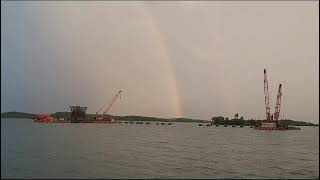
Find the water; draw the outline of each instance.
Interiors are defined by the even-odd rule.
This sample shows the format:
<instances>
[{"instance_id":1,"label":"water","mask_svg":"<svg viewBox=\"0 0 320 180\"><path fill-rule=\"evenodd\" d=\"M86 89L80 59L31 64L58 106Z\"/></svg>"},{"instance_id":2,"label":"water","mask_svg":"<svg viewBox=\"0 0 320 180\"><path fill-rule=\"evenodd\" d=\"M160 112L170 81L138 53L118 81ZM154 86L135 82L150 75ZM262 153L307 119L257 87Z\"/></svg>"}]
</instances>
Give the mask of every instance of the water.
<instances>
[{"instance_id":1,"label":"water","mask_svg":"<svg viewBox=\"0 0 320 180\"><path fill-rule=\"evenodd\" d=\"M242 128L206 126L199 127L194 123L175 123L171 125L156 125L153 121L150 125L142 124L114 124L110 125L102 124L48 124L34 123L30 120L14 119L1 119L1 178L319 178L319 127L303 127L299 130L285 131L260 131L247 127Z\"/></svg>"}]
</instances>

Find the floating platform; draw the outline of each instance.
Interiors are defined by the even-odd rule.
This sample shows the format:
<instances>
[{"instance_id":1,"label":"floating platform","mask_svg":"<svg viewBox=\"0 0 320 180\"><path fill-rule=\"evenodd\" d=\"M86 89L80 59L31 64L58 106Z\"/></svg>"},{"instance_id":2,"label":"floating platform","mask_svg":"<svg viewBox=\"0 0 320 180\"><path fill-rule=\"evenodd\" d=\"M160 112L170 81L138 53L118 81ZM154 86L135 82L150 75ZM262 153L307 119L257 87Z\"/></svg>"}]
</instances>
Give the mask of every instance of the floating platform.
<instances>
[{"instance_id":1,"label":"floating platform","mask_svg":"<svg viewBox=\"0 0 320 180\"><path fill-rule=\"evenodd\" d=\"M265 127L257 126L259 127L254 127L254 129L259 130L301 130L301 128L293 127Z\"/></svg>"},{"instance_id":2,"label":"floating platform","mask_svg":"<svg viewBox=\"0 0 320 180\"><path fill-rule=\"evenodd\" d=\"M259 130L288 130L288 128L282 127L267 127L259 126L255 126L254 129Z\"/></svg>"},{"instance_id":3,"label":"floating platform","mask_svg":"<svg viewBox=\"0 0 320 180\"><path fill-rule=\"evenodd\" d=\"M259 130L301 130L300 128L292 127L290 127L279 124L276 122L268 121L270 122L265 122L263 123L259 126L254 126L254 129Z\"/></svg>"}]
</instances>

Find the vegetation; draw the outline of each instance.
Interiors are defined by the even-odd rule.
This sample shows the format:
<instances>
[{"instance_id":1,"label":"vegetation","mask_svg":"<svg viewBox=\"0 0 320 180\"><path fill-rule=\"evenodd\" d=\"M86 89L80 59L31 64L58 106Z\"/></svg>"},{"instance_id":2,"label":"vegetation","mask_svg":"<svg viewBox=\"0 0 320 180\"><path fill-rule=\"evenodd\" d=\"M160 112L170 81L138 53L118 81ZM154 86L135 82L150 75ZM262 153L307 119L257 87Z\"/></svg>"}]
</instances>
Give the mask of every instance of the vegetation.
<instances>
[{"instance_id":1,"label":"vegetation","mask_svg":"<svg viewBox=\"0 0 320 180\"><path fill-rule=\"evenodd\" d=\"M220 116L216 116L218 117L212 117L212 119L211 119L213 124L222 125L235 125L252 126L259 125L263 122L266 120L256 120L252 119L246 120L242 117L239 118L239 120L236 116L232 119L227 118ZM285 120L280 120L279 123L284 125L287 126L320 126L309 122L297 121L287 119Z\"/></svg>"},{"instance_id":2,"label":"vegetation","mask_svg":"<svg viewBox=\"0 0 320 180\"><path fill-rule=\"evenodd\" d=\"M192 122L205 123L209 121L204 120L200 120L184 118L170 118L172 119L161 118L151 117L137 116L131 115L133 116L118 116L108 115L108 117L119 120L126 121L149 121L168 122ZM66 118L70 117L70 112L58 112L51 115L54 117L57 118L63 117L61 118ZM86 114L86 119L93 119L95 116L95 114Z\"/></svg>"},{"instance_id":3,"label":"vegetation","mask_svg":"<svg viewBox=\"0 0 320 180\"><path fill-rule=\"evenodd\" d=\"M170 122L184 122L203 123L207 123L211 121L205 120L196 119L182 118L158 118L154 117L134 116L119 116L107 115L111 118L124 121L147 121ZM220 116L214 117L213 116L211 120L212 124L223 125L234 125L253 126L261 124L262 120L256 120L252 119L246 120L242 117L238 118L238 114L239 113L235 114L234 118L230 119L227 117ZM5 113L1 113L1 118L14 118L31 119L35 119L37 114L18 112L3 112ZM281 120L280 123L287 126L320 126L309 122L297 121L287 119L285 120ZM50 115L54 117L55 118L63 118L68 119L70 116L70 112L57 112ZM86 119L93 119L95 116L95 114L86 114Z\"/></svg>"},{"instance_id":4,"label":"vegetation","mask_svg":"<svg viewBox=\"0 0 320 180\"><path fill-rule=\"evenodd\" d=\"M126 121L150 121L167 122L193 122L202 123L206 123L210 122L206 120L193 119L183 118L172 118L168 119L164 118L148 117L138 116L113 116L109 115L111 118Z\"/></svg>"},{"instance_id":5,"label":"vegetation","mask_svg":"<svg viewBox=\"0 0 320 180\"><path fill-rule=\"evenodd\" d=\"M281 124L285 125L289 126L287 125L296 126L319 126L319 125L308 122L299 121L287 120L281 120L281 122L280 120Z\"/></svg>"},{"instance_id":6,"label":"vegetation","mask_svg":"<svg viewBox=\"0 0 320 180\"><path fill-rule=\"evenodd\" d=\"M69 115L72 113L68 112L57 112L50 115L55 118L64 118L66 119L71 116Z\"/></svg>"},{"instance_id":7,"label":"vegetation","mask_svg":"<svg viewBox=\"0 0 320 180\"><path fill-rule=\"evenodd\" d=\"M168 122L190 122L203 123L207 123L211 121L195 119L181 118L168 118L170 119L164 118L149 117L137 116L118 116L108 115L108 117L119 120L126 121L149 121ZM1 113L1 118L17 118L30 119L34 119L36 118L36 114L25 113L15 112L4 112L6 113ZM69 112L57 112L50 115L55 118L63 118L67 119L69 118L71 113ZM86 114L86 119L93 119L95 116L95 114Z\"/></svg>"},{"instance_id":8,"label":"vegetation","mask_svg":"<svg viewBox=\"0 0 320 180\"><path fill-rule=\"evenodd\" d=\"M6 113L1 113L1 118L19 118L28 119L32 119L36 118L36 115L34 114L29 113L17 112L4 112Z\"/></svg>"}]
</instances>

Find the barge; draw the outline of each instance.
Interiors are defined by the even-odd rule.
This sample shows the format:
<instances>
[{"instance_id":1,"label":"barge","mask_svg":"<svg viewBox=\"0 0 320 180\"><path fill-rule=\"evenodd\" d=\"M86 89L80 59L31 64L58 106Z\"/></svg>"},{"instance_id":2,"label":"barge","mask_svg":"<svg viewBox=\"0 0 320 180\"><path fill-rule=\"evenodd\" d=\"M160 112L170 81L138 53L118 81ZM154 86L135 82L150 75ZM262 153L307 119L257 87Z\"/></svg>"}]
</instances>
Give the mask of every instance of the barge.
<instances>
[{"instance_id":1,"label":"barge","mask_svg":"<svg viewBox=\"0 0 320 180\"><path fill-rule=\"evenodd\" d=\"M266 122L262 122L261 125L255 126L254 125L254 129L259 130L302 130L299 128L295 127L291 127L279 124L278 121L274 122L275 121L268 121Z\"/></svg>"},{"instance_id":2,"label":"barge","mask_svg":"<svg viewBox=\"0 0 320 180\"><path fill-rule=\"evenodd\" d=\"M86 111L87 107L74 106L70 106L71 112L70 117L64 118L55 118L48 114L37 114L36 119L33 121L36 123L109 123L117 123L118 121L109 117L105 115L101 116L102 115L94 117L96 118L90 119L86 119Z\"/></svg>"}]
</instances>

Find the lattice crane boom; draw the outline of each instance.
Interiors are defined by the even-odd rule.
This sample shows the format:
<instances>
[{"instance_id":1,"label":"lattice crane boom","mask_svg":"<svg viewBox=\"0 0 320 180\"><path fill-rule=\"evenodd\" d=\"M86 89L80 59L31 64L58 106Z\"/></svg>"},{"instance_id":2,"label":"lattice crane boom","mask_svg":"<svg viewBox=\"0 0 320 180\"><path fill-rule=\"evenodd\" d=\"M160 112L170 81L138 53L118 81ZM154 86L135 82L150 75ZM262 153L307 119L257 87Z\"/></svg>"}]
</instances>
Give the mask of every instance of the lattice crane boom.
<instances>
[{"instance_id":1,"label":"lattice crane boom","mask_svg":"<svg viewBox=\"0 0 320 180\"><path fill-rule=\"evenodd\" d=\"M106 104L99 109L96 113L96 115L95 119L100 120L104 119L104 117L106 114L111 108L114 103L117 99L119 96L121 100L121 96L122 90L119 90L117 94L115 95L111 101L108 106L102 114L100 116L99 112L104 109L104 107L108 104Z\"/></svg>"},{"instance_id":2,"label":"lattice crane boom","mask_svg":"<svg viewBox=\"0 0 320 180\"><path fill-rule=\"evenodd\" d=\"M279 84L278 92L277 97L275 109L274 118L277 122L278 121L280 116L281 99L282 95L282 84Z\"/></svg>"},{"instance_id":3,"label":"lattice crane boom","mask_svg":"<svg viewBox=\"0 0 320 180\"><path fill-rule=\"evenodd\" d=\"M268 83L266 69L264 69L264 89L265 101L266 115L266 119L268 120L272 120L272 118L270 112L269 98Z\"/></svg>"},{"instance_id":4,"label":"lattice crane boom","mask_svg":"<svg viewBox=\"0 0 320 180\"><path fill-rule=\"evenodd\" d=\"M110 109L114 103L117 99L119 96L121 100L121 96L122 90L119 90L119 91L114 97L111 102L103 113L104 116Z\"/></svg>"}]
</instances>

